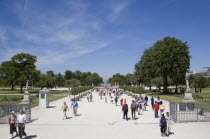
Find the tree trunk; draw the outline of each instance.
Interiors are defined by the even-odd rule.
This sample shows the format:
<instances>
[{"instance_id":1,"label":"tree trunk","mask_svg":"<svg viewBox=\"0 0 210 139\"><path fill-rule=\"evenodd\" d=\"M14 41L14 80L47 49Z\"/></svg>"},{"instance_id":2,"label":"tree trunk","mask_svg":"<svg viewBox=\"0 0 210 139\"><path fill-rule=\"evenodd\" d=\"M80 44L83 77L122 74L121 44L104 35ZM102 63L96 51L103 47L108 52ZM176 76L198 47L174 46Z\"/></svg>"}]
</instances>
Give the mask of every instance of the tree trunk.
<instances>
[{"instance_id":1,"label":"tree trunk","mask_svg":"<svg viewBox=\"0 0 210 139\"><path fill-rule=\"evenodd\" d=\"M11 88L11 90L14 90L14 83L12 83Z\"/></svg>"},{"instance_id":2,"label":"tree trunk","mask_svg":"<svg viewBox=\"0 0 210 139\"><path fill-rule=\"evenodd\" d=\"M20 90L20 92L23 92L23 83L21 83Z\"/></svg>"},{"instance_id":3,"label":"tree trunk","mask_svg":"<svg viewBox=\"0 0 210 139\"><path fill-rule=\"evenodd\" d=\"M178 84L176 82L176 86L175 93L177 93L178 88Z\"/></svg>"},{"instance_id":4,"label":"tree trunk","mask_svg":"<svg viewBox=\"0 0 210 139\"><path fill-rule=\"evenodd\" d=\"M163 93L167 93L168 91L168 87L167 89L168 85L168 80L167 75L164 75L163 78L164 86L163 84L164 90L163 88Z\"/></svg>"},{"instance_id":5,"label":"tree trunk","mask_svg":"<svg viewBox=\"0 0 210 139\"><path fill-rule=\"evenodd\" d=\"M202 88L200 88L200 94L202 92Z\"/></svg>"},{"instance_id":6,"label":"tree trunk","mask_svg":"<svg viewBox=\"0 0 210 139\"><path fill-rule=\"evenodd\" d=\"M151 83L151 77L149 77L149 86L150 92L152 92Z\"/></svg>"}]
</instances>

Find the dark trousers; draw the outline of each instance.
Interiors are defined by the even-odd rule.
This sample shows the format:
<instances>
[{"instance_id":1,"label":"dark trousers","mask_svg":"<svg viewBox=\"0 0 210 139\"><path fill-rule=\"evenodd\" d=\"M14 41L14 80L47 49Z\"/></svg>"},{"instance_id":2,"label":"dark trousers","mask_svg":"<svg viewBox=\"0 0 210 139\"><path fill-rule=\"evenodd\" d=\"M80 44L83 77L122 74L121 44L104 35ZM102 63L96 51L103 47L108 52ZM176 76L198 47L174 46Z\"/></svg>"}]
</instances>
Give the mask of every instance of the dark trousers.
<instances>
[{"instance_id":1,"label":"dark trousers","mask_svg":"<svg viewBox=\"0 0 210 139\"><path fill-rule=\"evenodd\" d=\"M151 102L151 105L153 109L154 102Z\"/></svg>"},{"instance_id":2,"label":"dark trousers","mask_svg":"<svg viewBox=\"0 0 210 139\"><path fill-rule=\"evenodd\" d=\"M128 111L124 111L123 114L123 119L125 119L125 117L127 121L128 117Z\"/></svg>"},{"instance_id":3,"label":"dark trousers","mask_svg":"<svg viewBox=\"0 0 210 139\"><path fill-rule=\"evenodd\" d=\"M166 133L166 125L161 125L160 131L162 132L160 133Z\"/></svg>"},{"instance_id":4,"label":"dark trousers","mask_svg":"<svg viewBox=\"0 0 210 139\"><path fill-rule=\"evenodd\" d=\"M132 118L133 119L135 119L135 116L136 110L134 109L131 110Z\"/></svg>"},{"instance_id":5,"label":"dark trousers","mask_svg":"<svg viewBox=\"0 0 210 139\"><path fill-rule=\"evenodd\" d=\"M16 128L15 123L14 124L10 124L10 134L14 134L12 133L15 132L17 133L17 132Z\"/></svg>"},{"instance_id":6,"label":"dark trousers","mask_svg":"<svg viewBox=\"0 0 210 139\"><path fill-rule=\"evenodd\" d=\"M155 118L158 118L158 111L155 111Z\"/></svg>"},{"instance_id":7,"label":"dark trousers","mask_svg":"<svg viewBox=\"0 0 210 139\"><path fill-rule=\"evenodd\" d=\"M26 136L24 124L23 123L19 123L18 125L18 129L20 138L22 138L22 135Z\"/></svg>"}]
</instances>

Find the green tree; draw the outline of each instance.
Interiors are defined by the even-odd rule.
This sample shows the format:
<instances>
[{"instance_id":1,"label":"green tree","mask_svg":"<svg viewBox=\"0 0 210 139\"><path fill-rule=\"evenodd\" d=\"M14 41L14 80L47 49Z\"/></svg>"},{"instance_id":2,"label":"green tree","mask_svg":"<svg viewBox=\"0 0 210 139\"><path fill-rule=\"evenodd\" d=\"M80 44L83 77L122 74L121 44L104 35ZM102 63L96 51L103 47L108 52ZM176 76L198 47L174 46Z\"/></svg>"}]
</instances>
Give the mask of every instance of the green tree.
<instances>
[{"instance_id":1,"label":"green tree","mask_svg":"<svg viewBox=\"0 0 210 139\"><path fill-rule=\"evenodd\" d=\"M127 81L125 76L120 74L121 73L116 73L118 74L113 75L113 77L109 79L109 81L108 82L112 85L119 84L120 85L124 85L128 82Z\"/></svg>"},{"instance_id":2,"label":"green tree","mask_svg":"<svg viewBox=\"0 0 210 139\"><path fill-rule=\"evenodd\" d=\"M66 80L65 83L66 87L77 87L81 85L81 83L78 79L72 78L70 80Z\"/></svg>"},{"instance_id":3,"label":"green tree","mask_svg":"<svg viewBox=\"0 0 210 139\"><path fill-rule=\"evenodd\" d=\"M155 64L154 53L154 49L152 48L148 48L150 49L146 49L143 54L140 61L135 65L135 75L136 73L137 77L139 77L143 79L143 81L148 81L148 84L151 92L151 80L157 73L157 68Z\"/></svg>"},{"instance_id":4,"label":"green tree","mask_svg":"<svg viewBox=\"0 0 210 139\"><path fill-rule=\"evenodd\" d=\"M17 72L18 74L17 70L13 65L11 61L5 61L1 63L0 68L0 75L1 81L3 85L7 85L11 86L11 90L14 90L14 87L17 81L18 76Z\"/></svg>"},{"instance_id":5,"label":"green tree","mask_svg":"<svg viewBox=\"0 0 210 139\"><path fill-rule=\"evenodd\" d=\"M19 91L23 92L23 86L25 85L26 81L31 79L33 72L37 71L36 70L36 66L35 64L37 60L36 56L31 55L26 53L22 53L18 54L12 57L11 63L18 72L17 73L17 78L18 76L17 81L19 82L21 90Z\"/></svg>"},{"instance_id":6,"label":"green tree","mask_svg":"<svg viewBox=\"0 0 210 139\"><path fill-rule=\"evenodd\" d=\"M64 86L65 78L64 77L61 73L57 73L59 74L56 74L54 78L55 78L55 82L56 86Z\"/></svg>"},{"instance_id":7,"label":"green tree","mask_svg":"<svg viewBox=\"0 0 210 139\"><path fill-rule=\"evenodd\" d=\"M73 75L72 71L68 70L66 70L65 73L65 79L67 80L71 79Z\"/></svg>"},{"instance_id":8,"label":"green tree","mask_svg":"<svg viewBox=\"0 0 210 139\"><path fill-rule=\"evenodd\" d=\"M209 82L208 78L204 77L204 75L200 74L198 74L195 78L192 84L194 88L198 88L201 94L203 88L205 88L209 86Z\"/></svg>"},{"instance_id":9,"label":"green tree","mask_svg":"<svg viewBox=\"0 0 210 139\"><path fill-rule=\"evenodd\" d=\"M46 75L51 75L49 76L55 77L55 75L54 71L50 71L52 70L48 71L47 70Z\"/></svg>"},{"instance_id":10,"label":"green tree","mask_svg":"<svg viewBox=\"0 0 210 139\"><path fill-rule=\"evenodd\" d=\"M161 88L163 85L163 81L162 77L157 77L153 79L152 78L152 82L151 80L153 86L155 86L159 89L161 89Z\"/></svg>"},{"instance_id":11,"label":"green tree","mask_svg":"<svg viewBox=\"0 0 210 139\"><path fill-rule=\"evenodd\" d=\"M177 77L174 77L180 74L182 75L181 77L178 76L177 78L183 78L183 73L184 74L186 74L188 72L190 64L190 59L191 57L189 53L189 48L187 44L187 42L184 42L176 38L172 37L165 37L165 38L156 42L153 47L153 53L154 55L153 59L157 68L158 73L162 76L164 85L163 84L164 88L163 92L165 93L168 92L168 77L175 78Z\"/></svg>"}]
</instances>

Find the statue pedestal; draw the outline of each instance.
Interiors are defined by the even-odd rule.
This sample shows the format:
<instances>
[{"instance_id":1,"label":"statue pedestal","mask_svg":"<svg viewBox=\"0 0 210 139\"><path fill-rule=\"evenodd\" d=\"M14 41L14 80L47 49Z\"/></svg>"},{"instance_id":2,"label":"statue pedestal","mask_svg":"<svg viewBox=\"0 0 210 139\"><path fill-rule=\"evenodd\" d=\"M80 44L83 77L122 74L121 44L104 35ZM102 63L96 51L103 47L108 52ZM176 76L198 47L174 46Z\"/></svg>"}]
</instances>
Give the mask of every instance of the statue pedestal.
<instances>
[{"instance_id":1,"label":"statue pedestal","mask_svg":"<svg viewBox=\"0 0 210 139\"><path fill-rule=\"evenodd\" d=\"M191 90L187 89L185 93L185 95L183 101L187 102L185 101L189 102L193 102L194 100L193 96L192 98L192 94Z\"/></svg>"},{"instance_id":2,"label":"statue pedestal","mask_svg":"<svg viewBox=\"0 0 210 139\"><path fill-rule=\"evenodd\" d=\"M24 97L22 101L22 103L29 103L30 101L30 93L27 91L25 91L23 95Z\"/></svg>"}]
</instances>

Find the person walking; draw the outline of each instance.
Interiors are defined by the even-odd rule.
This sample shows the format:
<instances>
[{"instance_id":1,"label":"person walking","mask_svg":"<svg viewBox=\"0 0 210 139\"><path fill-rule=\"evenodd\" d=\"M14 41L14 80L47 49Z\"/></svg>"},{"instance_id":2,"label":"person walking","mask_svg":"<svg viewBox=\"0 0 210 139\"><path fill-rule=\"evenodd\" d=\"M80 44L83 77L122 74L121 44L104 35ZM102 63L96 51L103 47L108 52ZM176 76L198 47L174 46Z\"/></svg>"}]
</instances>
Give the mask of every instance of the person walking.
<instances>
[{"instance_id":1,"label":"person walking","mask_svg":"<svg viewBox=\"0 0 210 139\"><path fill-rule=\"evenodd\" d=\"M145 98L146 106L148 105L148 96L146 94Z\"/></svg>"},{"instance_id":2,"label":"person walking","mask_svg":"<svg viewBox=\"0 0 210 139\"><path fill-rule=\"evenodd\" d=\"M90 100L90 96L91 95L87 94L87 99L88 103Z\"/></svg>"},{"instance_id":3,"label":"person walking","mask_svg":"<svg viewBox=\"0 0 210 139\"><path fill-rule=\"evenodd\" d=\"M155 118L158 118L159 105L156 100L154 106L153 104L153 109L155 114Z\"/></svg>"},{"instance_id":4,"label":"person walking","mask_svg":"<svg viewBox=\"0 0 210 139\"><path fill-rule=\"evenodd\" d=\"M172 119L169 113L170 112L166 112L166 117L167 125L167 129L166 129L168 137L170 134L174 134L171 132L171 127L173 126Z\"/></svg>"},{"instance_id":5,"label":"person walking","mask_svg":"<svg viewBox=\"0 0 210 139\"><path fill-rule=\"evenodd\" d=\"M113 104L114 100L114 99L111 95L110 97L110 103Z\"/></svg>"},{"instance_id":6,"label":"person walking","mask_svg":"<svg viewBox=\"0 0 210 139\"><path fill-rule=\"evenodd\" d=\"M67 104L66 103L65 101L61 109L63 112L63 120L66 119L67 119L67 113L66 115L67 109L69 112L69 108Z\"/></svg>"},{"instance_id":7,"label":"person walking","mask_svg":"<svg viewBox=\"0 0 210 139\"><path fill-rule=\"evenodd\" d=\"M154 97L152 95L151 101L151 105L153 109L154 101Z\"/></svg>"},{"instance_id":8,"label":"person walking","mask_svg":"<svg viewBox=\"0 0 210 139\"><path fill-rule=\"evenodd\" d=\"M160 112L161 113L163 113L165 108L165 106L164 106L162 101L161 101L159 106Z\"/></svg>"},{"instance_id":9,"label":"person walking","mask_svg":"<svg viewBox=\"0 0 210 139\"><path fill-rule=\"evenodd\" d=\"M12 139L14 137L13 134L13 132L16 132L16 136L18 136L17 129L16 130L17 126L17 118L15 114L14 115L14 111L12 111L9 117L9 120L8 120L10 127L10 134L12 135Z\"/></svg>"},{"instance_id":10,"label":"person walking","mask_svg":"<svg viewBox=\"0 0 210 139\"><path fill-rule=\"evenodd\" d=\"M135 115L136 111L136 104L133 99L131 105L131 110L132 120L135 120L136 119Z\"/></svg>"},{"instance_id":11,"label":"person walking","mask_svg":"<svg viewBox=\"0 0 210 139\"><path fill-rule=\"evenodd\" d=\"M128 119L128 106L125 101L124 104L122 106L123 115L123 119L129 120Z\"/></svg>"},{"instance_id":12,"label":"person walking","mask_svg":"<svg viewBox=\"0 0 210 139\"><path fill-rule=\"evenodd\" d=\"M24 114L22 109L21 109L17 118L18 127L19 135L20 139L22 139L22 136L25 136L26 138L27 134L25 132L26 119L26 115Z\"/></svg>"},{"instance_id":13,"label":"person walking","mask_svg":"<svg viewBox=\"0 0 210 139\"><path fill-rule=\"evenodd\" d=\"M92 102L93 96L91 92L90 95L90 102Z\"/></svg>"},{"instance_id":14,"label":"person walking","mask_svg":"<svg viewBox=\"0 0 210 139\"><path fill-rule=\"evenodd\" d=\"M123 99L121 97L120 102L121 107L123 104Z\"/></svg>"},{"instance_id":15,"label":"person walking","mask_svg":"<svg viewBox=\"0 0 210 139\"><path fill-rule=\"evenodd\" d=\"M107 103L107 97L105 97L105 103Z\"/></svg>"},{"instance_id":16,"label":"person walking","mask_svg":"<svg viewBox=\"0 0 210 139\"><path fill-rule=\"evenodd\" d=\"M115 96L115 104L117 107L118 98L119 97Z\"/></svg>"},{"instance_id":17,"label":"person walking","mask_svg":"<svg viewBox=\"0 0 210 139\"><path fill-rule=\"evenodd\" d=\"M74 99L71 105L71 110L73 107L73 113L76 118L77 114L78 104L76 100Z\"/></svg>"},{"instance_id":18,"label":"person walking","mask_svg":"<svg viewBox=\"0 0 210 139\"><path fill-rule=\"evenodd\" d=\"M167 136L166 133L166 129L167 123L166 119L164 115L164 113L162 113L160 118L159 123L161 134L162 137Z\"/></svg>"},{"instance_id":19,"label":"person walking","mask_svg":"<svg viewBox=\"0 0 210 139\"><path fill-rule=\"evenodd\" d=\"M140 100L138 103L138 115L142 114L141 113L142 106Z\"/></svg>"}]
</instances>

